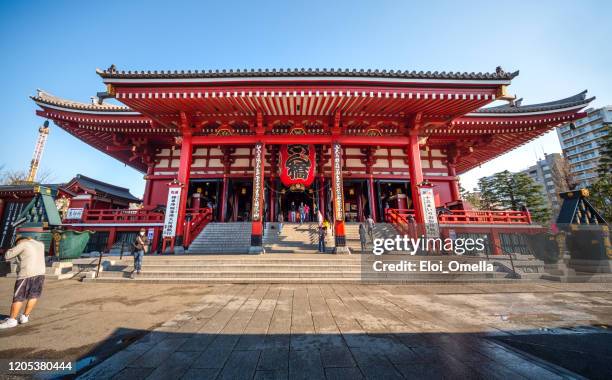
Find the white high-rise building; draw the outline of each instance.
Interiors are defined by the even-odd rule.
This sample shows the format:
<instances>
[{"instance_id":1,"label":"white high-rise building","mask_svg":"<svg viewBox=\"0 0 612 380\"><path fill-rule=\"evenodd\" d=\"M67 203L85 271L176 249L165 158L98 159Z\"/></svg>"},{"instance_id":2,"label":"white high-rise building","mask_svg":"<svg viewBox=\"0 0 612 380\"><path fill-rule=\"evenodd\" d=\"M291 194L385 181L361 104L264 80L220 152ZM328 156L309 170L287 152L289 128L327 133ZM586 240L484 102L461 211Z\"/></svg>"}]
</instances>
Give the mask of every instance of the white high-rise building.
<instances>
[{"instance_id":1,"label":"white high-rise building","mask_svg":"<svg viewBox=\"0 0 612 380\"><path fill-rule=\"evenodd\" d=\"M601 152L601 146L604 138L608 132L607 126L612 123L612 106L606 106L598 109L586 109L587 115L583 118L557 128L557 132L565 158L567 159L570 165L570 170L573 175L575 180L580 188L589 186L597 180L597 169Z\"/></svg>"},{"instance_id":2,"label":"white high-rise building","mask_svg":"<svg viewBox=\"0 0 612 380\"><path fill-rule=\"evenodd\" d=\"M557 153L545 154L545 158L537 160L536 164L521 172L530 177L541 186L541 190L542 196L551 210L553 221L559 213L561 202L558 194L569 190L564 180L563 175L565 160L561 154Z\"/></svg>"}]
</instances>

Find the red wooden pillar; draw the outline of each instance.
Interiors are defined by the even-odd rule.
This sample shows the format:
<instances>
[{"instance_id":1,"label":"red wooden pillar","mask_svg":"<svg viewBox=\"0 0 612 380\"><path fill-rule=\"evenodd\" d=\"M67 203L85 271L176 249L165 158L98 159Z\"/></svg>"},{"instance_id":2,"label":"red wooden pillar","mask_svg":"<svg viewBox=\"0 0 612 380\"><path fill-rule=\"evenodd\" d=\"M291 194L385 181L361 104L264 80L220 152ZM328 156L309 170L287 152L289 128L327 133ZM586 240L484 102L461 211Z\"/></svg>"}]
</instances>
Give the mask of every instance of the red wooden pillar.
<instances>
[{"instance_id":1,"label":"red wooden pillar","mask_svg":"<svg viewBox=\"0 0 612 380\"><path fill-rule=\"evenodd\" d=\"M369 176L371 177L367 180L368 190L368 202L370 206L370 215L375 222L377 219L377 204L376 200L377 200L374 187L374 180L372 175Z\"/></svg>"},{"instance_id":2,"label":"red wooden pillar","mask_svg":"<svg viewBox=\"0 0 612 380\"><path fill-rule=\"evenodd\" d=\"M415 133L409 135L408 155L410 182L413 205L415 213L415 220L417 224L422 225L424 224L424 217L419 188L420 185L423 181L423 177L420 154L418 139L418 135Z\"/></svg>"},{"instance_id":3,"label":"red wooden pillar","mask_svg":"<svg viewBox=\"0 0 612 380\"><path fill-rule=\"evenodd\" d=\"M277 221L276 214L276 182L274 177L273 175L271 179L270 177L270 204L269 208L270 216L270 221L273 222Z\"/></svg>"},{"instance_id":4,"label":"red wooden pillar","mask_svg":"<svg viewBox=\"0 0 612 380\"><path fill-rule=\"evenodd\" d=\"M366 216L365 216L363 200L363 188L361 184L357 193L358 213L358 221L361 222L365 221Z\"/></svg>"},{"instance_id":5,"label":"red wooden pillar","mask_svg":"<svg viewBox=\"0 0 612 380\"><path fill-rule=\"evenodd\" d=\"M493 255L502 255L503 251L501 241L498 230L494 229L491 229L491 250Z\"/></svg>"},{"instance_id":6,"label":"red wooden pillar","mask_svg":"<svg viewBox=\"0 0 612 380\"><path fill-rule=\"evenodd\" d=\"M160 237L161 229L159 228L154 228L153 241L152 239L151 246L151 253L157 253L158 247L159 235Z\"/></svg>"},{"instance_id":7,"label":"red wooden pillar","mask_svg":"<svg viewBox=\"0 0 612 380\"><path fill-rule=\"evenodd\" d=\"M183 241L185 222L186 208L188 193L192 155L192 137L190 133L184 133L182 138L179 167L177 180L183 187L181 194L179 206L179 211L177 220L176 239L177 245L182 245Z\"/></svg>"},{"instance_id":8,"label":"red wooden pillar","mask_svg":"<svg viewBox=\"0 0 612 380\"><path fill-rule=\"evenodd\" d=\"M325 218L326 214L325 205L326 199L325 201L326 194L325 183L325 179L323 175L321 175L318 180L319 180L318 190L319 198L319 203L318 207L320 211L324 218Z\"/></svg>"},{"instance_id":9,"label":"red wooden pillar","mask_svg":"<svg viewBox=\"0 0 612 380\"><path fill-rule=\"evenodd\" d=\"M332 144L332 192L334 211L335 235L335 247L334 252L337 254L351 253L349 249L346 245L345 229L344 216L345 218L344 203L344 194L342 172L342 149L339 143L336 142Z\"/></svg>"},{"instance_id":10,"label":"red wooden pillar","mask_svg":"<svg viewBox=\"0 0 612 380\"><path fill-rule=\"evenodd\" d=\"M153 165L149 165L147 169L147 173L145 176L146 183L143 198L143 202L145 206L146 206L150 205L151 201L151 197L152 181L150 177L154 174L154 169Z\"/></svg>"},{"instance_id":11,"label":"red wooden pillar","mask_svg":"<svg viewBox=\"0 0 612 380\"><path fill-rule=\"evenodd\" d=\"M264 209L264 144L260 142L257 142L254 148L253 161L253 181L252 202L251 217L252 221L251 244L249 252L255 254L264 253L263 244L263 229Z\"/></svg>"},{"instance_id":12,"label":"red wooden pillar","mask_svg":"<svg viewBox=\"0 0 612 380\"><path fill-rule=\"evenodd\" d=\"M456 176L456 169L454 164L449 164L448 169L449 176L453 177L453 178L450 185L451 195L452 201L457 201L461 199L461 198L458 179Z\"/></svg>"},{"instance_id":13,"label":"red wooden pillar","mask_svg":"<svg viewBox=\"0 0 612 380\"><path fill-rule=\"evenodd\" d=\"M222 189L220 203L221 207L220 208L220 213L219 218L220 222L224 222L227 220L225 220L227 212L227 203L229 202L228 195L228 180L227 173L223 175L222 185Z\"/></svg>"},{"instance_id":14,"label":"red wooden pillar","mask_svg":"<svg viewBox=\"0 0 612 380\"><path fill-rule=\"evenodd\" d=\"M106 247L108 251L109 250L112 249L113 244L115 243L116 237L116 228L111 228L109 232L109 234Z\"/></svg>"}]
</instances>

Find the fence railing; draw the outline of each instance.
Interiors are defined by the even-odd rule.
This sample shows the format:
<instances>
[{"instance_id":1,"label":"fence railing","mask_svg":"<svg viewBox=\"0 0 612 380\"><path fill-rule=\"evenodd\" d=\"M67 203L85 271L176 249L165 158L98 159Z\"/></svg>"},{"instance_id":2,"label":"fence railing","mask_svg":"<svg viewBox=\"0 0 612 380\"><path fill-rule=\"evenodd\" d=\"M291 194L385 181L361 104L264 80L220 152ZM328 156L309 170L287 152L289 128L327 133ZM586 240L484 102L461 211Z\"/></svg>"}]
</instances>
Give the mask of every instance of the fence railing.
<instances>
[{"instance_id":1,"label":"fence railing","mask_svg":"<svg viewBox=\"0 0 612 380\"><path fill-rule=\"evenodd\" d=\"M414 218L414 209L401 209L387 208L385 211L385 221L393 225L401 234L405 234L411 236L415 236L417 227Z\"/></svg>"},{"instance_id":2,"label":"fence railing","mask_svg":"<svg viewBox=\"0 0 612 380\"><path fill-rule=\"evenodd\" d=\"M531 224L531 218L528 211L499 211L477 210L451 210L440 214L438 218L439 223L444 224Z\"/></svg>"},{"instance_id":3,"label":"fence railing","mask_svg":"<svg viewBox=\"0 0 612 380\"><path fill-rule=\"evenodd\" d=\"M531 217L529 211L500 211L466 210L446 210L438 215L438 222L441 224L490 224L494 225L523 224L531 224ZM414 210L410 209L399 209L389 208L385 210L385 221L393 225L400 233L404 234L413 235L417 230L417 225L414 216Z\"/></svg>"},{"instance_id":4,"label":"fence railing","mask_svg":"<svg viewBox=\"0 0 612 380\"><path fill-rule=\"evenodd\" d=\"M86 223L163 223L164 219L164 215L163 213L137 209L85 209L79 222ZM66 220L70 222L74 220Z\"/></svg>"}]
</instances>

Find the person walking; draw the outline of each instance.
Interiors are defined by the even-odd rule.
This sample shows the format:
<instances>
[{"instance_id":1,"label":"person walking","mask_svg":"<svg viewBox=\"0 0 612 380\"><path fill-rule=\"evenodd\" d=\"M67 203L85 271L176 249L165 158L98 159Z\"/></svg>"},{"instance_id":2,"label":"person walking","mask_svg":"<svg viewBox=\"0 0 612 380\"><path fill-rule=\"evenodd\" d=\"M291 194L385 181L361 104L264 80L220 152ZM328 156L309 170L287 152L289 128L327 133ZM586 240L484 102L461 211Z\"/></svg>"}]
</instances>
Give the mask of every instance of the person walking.
<instances>
[{"instance_id":1,"label":"person walking","mask_svg":"<svg viewBox=\"0 0 612 380\"><path fill-rule=\"evenodd\" d=\"M318 227L319 233L318 251L321 253L325 253L326 251L326 246L325 241L327 233L327 228L323 225L322 225Z\"/></svg>"},{"instance_id":2,"label":"person walking","mask_svg":"<svg viewBox=\"0 0 612 380\"><path fill-rule=\"evenodd\" d=\"M305 204L304 207L304 219L306 222L310 222L310 208L308 204Z\"/></svg>"},{"instance_id":3,"label":"person walking","mask_svg":"<svg viewBox=\"0 0 612 380\"><path fill-rule=\"evenodd\" d=\"M359 227L359 235L361 246L361 253L364 254L366 250L367 234L366 229L363 224L360 224Z\"/></svg>"},{"instance_id":4,"label":"person walking","mask_svg":"<svg viewBox=\"0 0 612 380\"><path fill-rule=\"evenodd\" d=\"M369 237L371 242L373 242L373 231L375 223L371 215L368 215L367 219L366 220L366 227L367 233Z\"/></svg>"},{"instance_id":5,"label":"person walking","mask_svg":"<svg viewBox=\"0 0 612 380\"><path fill-rule=\"evenodd\" d=\"M327 218L323 220L322 226L326 229L326 235L328 231L332 233L333 236L333 230L331 228L331 224Z\"/></svg>"},{"instance_id":6,"label":"person walking","mask_svg":"<svg viewBox=\"0 0 612 380\"><path fill-rule=\"evenodd\" d=\"M17 279L15 283L12 302L9 317L0 323L0 329L6 329L15 327L19 324L24 324L29 322L30 315L42 293L46 270L44 252L44 244L29 237L18 237L14 247L6 252L5 256L5 260L12 260L17 261ZM25 301L25 309L23 314L19 313Z\"/></svg>"},{"instance_id":7,"label":"person walking","mask_svg":"<svg viewBox=\"0 0 612 380\"><path fill-rule=\"evenodd\" d=\"M305 203L301 202L299 207L300 223L301 225L304 222L305 218L305 213L304 204Z\"/></svg>"},{"instance_id":8,"label":"person walking","mask_svg":"<svg viewBox=\"0 0 612 380\"><path fill-rule=\"evenodd\" d=\"M294 202L292 200L290 208L290 221L291 223L295 223L296 221L296 207Z\"/></svg>"},{"instance_id":9,"label":"person walking","mask_svg":"<svg viewBox=\"0 0 612 380\"><path fill-rule=\"evenodd\" d=\"M284 219L283 213L281 212L280 212L277 219L278 221L278 235L280 235L282 231Z\"/></svg>"},{"instance_id":10,"label":"person walking","mask_svg":"<svg viewBox=\"0 0 612 380\"><path fill-rule=\"evenodd\" d=\"M142 267L142 262L144 254L148 252L149 247L150 243L148 238L146 235L146 230L143 228L141 228L134 242L135 251L134 252L134 269L136 274L140 274Z\"/></svg>"}]
</instances>

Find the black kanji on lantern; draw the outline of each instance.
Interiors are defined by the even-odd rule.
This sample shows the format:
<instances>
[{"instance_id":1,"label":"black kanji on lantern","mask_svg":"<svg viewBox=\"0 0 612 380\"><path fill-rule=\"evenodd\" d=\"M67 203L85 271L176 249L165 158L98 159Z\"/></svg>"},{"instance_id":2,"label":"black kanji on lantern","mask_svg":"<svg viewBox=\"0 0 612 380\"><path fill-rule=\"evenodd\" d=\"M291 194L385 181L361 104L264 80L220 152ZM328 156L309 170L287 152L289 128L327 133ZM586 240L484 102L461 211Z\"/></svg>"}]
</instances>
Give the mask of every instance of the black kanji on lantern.
<instances>
[{"instance_id":1,"label":"black kanji on lantern","mask_svg":"<svg viewBox=\"0 0 612 380\"><path fill-rule=\"evenodd\" d=\"M305 180L308 178L309 172L311 166L311 162L309 154L309 147L306 145L289 145L287 148L288 157L286 162L287 172L288 176L293 180L300 179Z\"/></svg>"}]
</instances>

